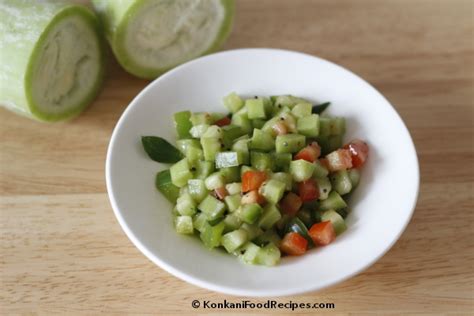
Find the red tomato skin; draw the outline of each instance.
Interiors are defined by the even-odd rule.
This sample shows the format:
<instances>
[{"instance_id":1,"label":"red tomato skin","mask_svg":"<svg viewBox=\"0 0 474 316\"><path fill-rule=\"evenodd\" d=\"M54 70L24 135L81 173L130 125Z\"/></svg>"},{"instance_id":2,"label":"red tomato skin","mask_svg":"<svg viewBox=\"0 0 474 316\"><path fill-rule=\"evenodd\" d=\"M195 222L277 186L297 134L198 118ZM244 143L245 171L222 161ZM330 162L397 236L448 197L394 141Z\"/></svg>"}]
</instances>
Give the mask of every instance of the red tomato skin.
<instances>
[{"instance_id":1,"label":"red tomato skin","mask_svg":"<svg viewBox=\"0 0 474 316\"><path fill-rule=\"evenodd\" d=\"M319 190L316 181L313 179L308 179L308 180L301 182L298 183L298 189L299 195L302 201L305 202L314 200L319 198Z\"/></svg>"},{"instance_id":2,"label":"red tomato skin","mask_svg":"<svg viewBox=\"0 0 474 316\"><path fill-rule=\"evenodd\" d=\"M253 190L248 192L243 195L241 200L241 204L248 204L257 203L261 205L265 203L266 202L265 198L258 193L258 190Z\"/></svg>"},{"instance_id":3,"label":"red tomato skin","mask_svg":"<svg viewBox=\"0 0 474 316\"><path fill-rule=\"evenodd\" d=\"M317 223L312 226L309 231L309 234L314 243L317 245L323 246L328 244L335 240L336 236L332 223L329 221L324 221L326 222Z\"/></svg>"},{"instance_id":4,"label":"red tomato skin","mask_svg":"<svg viewBox=\"0 0 474 316\"><path fill-rule=\"evenodd\" d=\"M257 190L265 180L266 180L267 176L265 172L257 171L246 171L242 176L242 192L248 192L253 190Z\"/></svg>"},{"instance_id":5,"label":"red tomato skin","mask_svg":"<svg viewBox=\"0 0 474 316\"><path fill-rule=\"evenodd\" d=\"M291 216L294 216L302 206L302 201L300 197L294 193L290 191L280 202L280 207L283 212Z\"/></svg>"},{"instance_id":6,"label":"red tomato skin","mask_svg":"<svg viewBox=\"0 0 474 316\"><path fill-rule=\"evenodd\" d=\"M306 252L308 241L303 237L299 234L295 232L290 232L285 235L280 245L280 250L285 253L289 255L293 255L295 256L302 255Z\"/></svg>"},{"instance_id":7,"label":"red tomato skin","mask_svg":"<svg viewBox=\"0 0 474 316\"><path fill-rule=\"evenodd\" d=\"M221 200L223 200L227 195L228 197L228 193L225 187L225 186L218 188L214 190L215 192L216 197Z\"/></svg>"},{"instance_id":8,"label":"red tomato skin","mask_svg":"<svg viewBox=\"0 0 474 316\"><path fill-rule=\"evenodd\" d=\"M302 149L295 155L294 160L304 159L305 160L312 163L315 162L320 155L321 153L321 149L317 142L312 142L311 144Z\"/></svg>"},{"instance_id":9,"label":"red tomato skin","mask_svg":"<svg viewBox=\"0 0 474 316\"><path fill-rule=\"evenodd\" d=\"M229 125L231 124L231 120L228 116L224 117L218 120L213 124L216 125L220 127L227 126L225 125Z\"/></svg>"},{"instance_id":10,"label":"red tomato skin","mask_svg":"<svg viewBox=\"0 0 474 316\"><path fill-rule=\"evenodd\" d=\"M355 139L349 143L344 146L343 148L349 150L352 158L352 163L353 167L358 168L362 167L365 163L368 157L369 152L369 148L367 144L363 141L358 139Z\"/></svg>"}]
</instances>

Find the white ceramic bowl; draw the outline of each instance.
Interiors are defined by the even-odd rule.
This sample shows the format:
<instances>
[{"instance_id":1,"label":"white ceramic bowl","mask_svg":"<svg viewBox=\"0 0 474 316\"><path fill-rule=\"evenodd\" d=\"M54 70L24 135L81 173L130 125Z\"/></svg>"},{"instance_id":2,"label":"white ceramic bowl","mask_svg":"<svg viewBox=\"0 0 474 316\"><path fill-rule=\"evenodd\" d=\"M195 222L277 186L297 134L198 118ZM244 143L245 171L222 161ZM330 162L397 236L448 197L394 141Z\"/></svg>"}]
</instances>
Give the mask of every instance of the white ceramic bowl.
<instances>
[{"instance_id":1,"label":"white ceramic bowl","mask_svg":"<svg viewBox=\"0 0 474 316\"><path fill-rule=\"evenodd\" d=\"M173 275L198 286L228 294L251 296L277 296L295 294L324 288L353 276L371 265L389 250L402 233L410 219L416 203L419 185L419 169L415 149L408 131L398 114L385 98L364 80L341 67L325 60L297 52L271 49L243 49L222 52L197 59L178 67L155 80L136 97L123 114L114 130L109 146L106 165L106 178L109 197L117 219L130 240L152 261ZM350 202L351 214L347 217L348 230L329 246L310 250L305 256L284 258L277 267L245 266L236 258L221 251L207 251L197 238L177 234L172 226L171 206L154 187L156 172L165 169L167 165L157 163L148 158L143 149L140 140L141 135L157 135L174 142L175 135L172 119L173 113L181 110L204 111L225 111L221 98L232 91L248 96L259 95L293 94L317 102L332 101L328 114L343 116L348 120L346 138L363 138L370 144L370 157L363 170L361 182Z\"/></svg>"}]
</instances>

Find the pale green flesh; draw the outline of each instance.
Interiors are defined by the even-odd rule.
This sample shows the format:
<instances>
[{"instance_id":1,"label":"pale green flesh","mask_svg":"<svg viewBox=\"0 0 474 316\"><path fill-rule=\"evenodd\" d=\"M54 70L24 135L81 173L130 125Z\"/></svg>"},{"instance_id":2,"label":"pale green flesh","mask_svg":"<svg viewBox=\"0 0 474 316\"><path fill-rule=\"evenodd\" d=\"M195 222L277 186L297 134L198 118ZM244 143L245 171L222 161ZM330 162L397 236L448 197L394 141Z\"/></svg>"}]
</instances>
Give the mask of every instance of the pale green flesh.
<instances>
[{"instance_id":1,"label":"pale green flesh","mask_svg":"<svg viewBox=\"0 0 474 316\"><path fill-rule=\"evenodd\" d=\"M128 18L129 22L125 30L124 47L128 56L133 62L142 67L157 69L166 69L189 60L206 52L213 44L225 19L225 10L220 0L184 0L182 1L147 1Z\"/></svg>"},{"instance_id":2,"label":"pale green flesh","mask_svg":"<svg viewBox=\"0 0 474 316\"><path fill-rule=\"evenodd\" d=\"M30 85L32 102L38 111L47 115L64 113L79 106L90 95L97 85L97 79L100 75L101 65L99 44L93 29L79 16L71 15L62 19L51 28L41 45L37 48L37 58L33 63L33 67Z\"/></svg>"}]
</instances>

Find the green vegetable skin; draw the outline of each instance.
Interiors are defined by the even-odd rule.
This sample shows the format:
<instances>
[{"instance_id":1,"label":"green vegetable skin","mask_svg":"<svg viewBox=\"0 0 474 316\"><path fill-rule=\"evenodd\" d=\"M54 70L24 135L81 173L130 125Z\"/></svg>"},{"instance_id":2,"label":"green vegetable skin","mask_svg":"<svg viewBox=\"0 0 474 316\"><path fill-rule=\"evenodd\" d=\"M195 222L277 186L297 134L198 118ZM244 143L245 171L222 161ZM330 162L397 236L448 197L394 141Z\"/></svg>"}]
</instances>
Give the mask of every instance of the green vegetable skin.
<instances>
[{"instance_id":1,"label":"green vegetable skin","mask_svg":"<svg viewBox=\"0 0 474 316\"><path fill-rule=\"evenodd\" d=\"M173 212L176 231L181 234L191 234L196 231L207 248L223 247L228 253L238 256L244 263L270 266L278 263L281 256L279 248L282 239L287 233L296 232L307 240L309 249L315 245L309 232L313 224L323 221L331 221L337 236L346 230L345 218L349 211L343 197L355 188L360 178L360 171L356 169L344 170L330 173L320 161L308 162L304 156L295 157L302 148L304 152L315 148L306 146L320 137L338 137L340 143L335 149L341 148L346 121L342 118L319 116L327 107L329 103L313 107L305 100L291 96L280 96L270 99L262 98L242 99L232 92L224 100L225 106L234 114L230 116L232 123L236 116L246 118L252 128L233 124L221 127L213 125L217 116L209 113L192 113L185 111L176 113L174 117L178 136L177 149L160 137L146 138L143 145L153 160L175 162L170 168L157 174L157 187L168 199L177 204ZM301 183L314 183L318 194L311 200L304 200L302 206L293 213L288 210L293 205L287 205L286 198L292 195L302 199ZM282 122L288 126L289 133L284 135L273 134L273 126ZM265 175L257 187L250 188L248 174ZM189 130L200 126L204 126L198 138ZM274 109L281 105L286 107L283 113ZM260 128L255 128L256 119Z\"/></svg>"},{"instance_id":2,"label":"green vegetable skin","mask_svg":"<svg viewBox=\"0 0 474 316\"><path fill-rule=\"evenodd\" d=\"M3 0L0 4L0 52L2 61L0 65L0 104L10 110L36 120L52 122L71 118L81 113L97 94L102 82L104 67L104 51L99 34L99 22L93 12L84 6L59 1Z\"/></svg>"},{"instance_id":3,"label":"green vegetable skin","mask_svg":"<svg viewBox=\"0 0 474 316\"><path fill-rule=\"evenodd\" d=\"M129 72L139 77L151 79L178 65L194 58L217 50L223 43L231 31L234 12L234 0L209 0L203 1L181 0L177 1L159 0L91 0L105 27L106 36L119 63Z\"/></svg>"}]
</instances>

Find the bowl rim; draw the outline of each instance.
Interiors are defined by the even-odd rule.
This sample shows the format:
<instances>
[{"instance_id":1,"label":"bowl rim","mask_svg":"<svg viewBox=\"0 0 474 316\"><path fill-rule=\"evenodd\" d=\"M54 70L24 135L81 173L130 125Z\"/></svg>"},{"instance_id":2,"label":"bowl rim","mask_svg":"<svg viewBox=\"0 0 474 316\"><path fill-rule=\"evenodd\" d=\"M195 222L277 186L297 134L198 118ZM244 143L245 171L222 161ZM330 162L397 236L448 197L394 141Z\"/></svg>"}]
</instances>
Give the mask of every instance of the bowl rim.
<instances>
[{"instance_id":1,"label":"bowl rim","mask_svg":"<svg viewBox=\"0 0 474 316\"><path fill-rule=\"evenodd\" d=\"M274 48L240 48L215 53L197 58L180 65L150 82L147 86L136 95L121 115L113 130L107 150L105 165L105 172L107 193L116 218L122 229L130 240L147 258L158 266L174 276L189 283L202 288L230 295L239 296L264 297L297 295L309 292L318 291L342 282L364 271L370 267L386 254L396 243L406 229L414 213L419 196L420 184L420 175L419 162L415 145L408 128L399 114L387 98L368 82L350 70L331 61L309 54L290 50ZM185 273L164 261L144 246L125 221L114 197L111 175L111 164L113 148L117 140L118 131L122 128L128 114L139 102L142 97L157 84L177 72L196 63L200 63L217 56L238 54L241 53L250 53L291 54L306 58L310 58L328 64L353 76L360 80L370 89L385 101L403 128L409 139L412 158L415 164L413 179L416 183L416 193L411 204L409 215L399 231L380 253L375 256L360 268L348 274L322 284L302 286L298 289L291 288L287 289L263 290L248 290L217 284L196 278Z\"/></svg>"}]
</instances>

